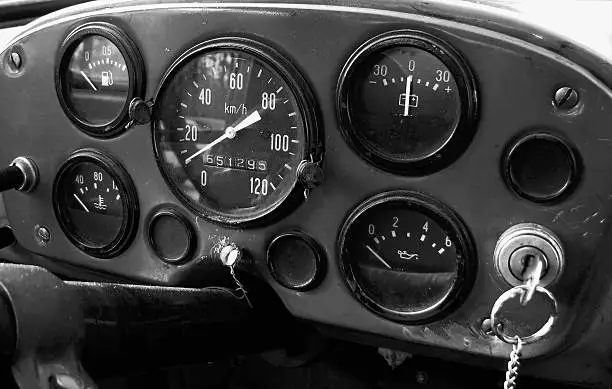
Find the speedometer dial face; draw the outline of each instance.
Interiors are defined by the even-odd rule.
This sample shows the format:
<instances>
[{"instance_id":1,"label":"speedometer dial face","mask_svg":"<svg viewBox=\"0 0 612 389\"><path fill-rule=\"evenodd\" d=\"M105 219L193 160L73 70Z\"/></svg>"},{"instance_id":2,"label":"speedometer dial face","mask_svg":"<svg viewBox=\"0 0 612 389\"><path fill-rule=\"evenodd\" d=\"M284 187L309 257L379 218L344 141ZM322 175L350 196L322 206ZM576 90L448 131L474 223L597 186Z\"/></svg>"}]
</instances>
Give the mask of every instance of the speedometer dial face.
<instances>
[{"instance_id":1,"label":"speedometer dial face","mask_svg":"<svg viewBox=\"0 0 612 389\"><path fill-rule=\"evenodd\" d=\"M463 151L471 137L475 112L475 92L467 68L451 48L429 36L410 32L394 32L374 39L366 44L354 54L345 67L340 82L338 107L342 126L351 143L363 157L384 169L407 174L423 174L449 163Z\"/></svg>"},{"instance_id":2,"label":"speedometer dial face","mask_svg":"<svg viewBox=\"0 0 612 389\"><path fill-rule=\"evenodd\" d=\"M288 70L262 51L254 49L250 46L226 44L209 44L190 51L180 59L167 76L156 101L154 135L158 161L170 184L180 198L198 212L215 220L230 223L248 222L266 215L279 206L291 193L298 181L297 173L301 162L307 157L310 125L303 98L292 79Z\"/></svg>"}]
</instances>

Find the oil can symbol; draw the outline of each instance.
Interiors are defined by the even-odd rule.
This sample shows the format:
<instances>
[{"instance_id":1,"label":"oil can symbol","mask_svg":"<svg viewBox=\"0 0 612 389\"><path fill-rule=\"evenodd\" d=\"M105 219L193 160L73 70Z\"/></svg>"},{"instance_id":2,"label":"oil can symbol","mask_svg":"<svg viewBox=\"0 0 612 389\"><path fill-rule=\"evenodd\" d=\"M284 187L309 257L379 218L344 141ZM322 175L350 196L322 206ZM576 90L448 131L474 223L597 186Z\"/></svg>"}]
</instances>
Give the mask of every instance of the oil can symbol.
<instances>
[{"instance_id":1,"label":"oil can symbol","mask_svg":"<svg viewBox=\"0 0 612 389\"><path fill-rule=\"evenodd\" d=\"M113 76L111 71L103 71L102 74L102 78L101 82L102 86L109 87L107 86L112 86L114 82L113 80Z\"/></svg>"}]
</instances>

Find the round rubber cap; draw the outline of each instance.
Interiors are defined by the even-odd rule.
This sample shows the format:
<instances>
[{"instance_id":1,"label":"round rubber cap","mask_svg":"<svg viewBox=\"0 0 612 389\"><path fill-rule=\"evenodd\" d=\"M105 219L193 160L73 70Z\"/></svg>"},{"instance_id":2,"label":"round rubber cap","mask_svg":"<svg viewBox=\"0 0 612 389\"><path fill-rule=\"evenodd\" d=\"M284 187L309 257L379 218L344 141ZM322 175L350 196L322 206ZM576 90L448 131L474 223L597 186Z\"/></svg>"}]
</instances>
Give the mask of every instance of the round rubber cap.
<instances>
[{"instance_id":1,"label":"round rubber cap","mask_svg":"<svg viewBox=\"0 0 612 389\"><path fill-rule=\"evenodd\" d=\"M159 258L165 261L174 263L186 260L191 254L194 248L194 238L195 234L191 225L183 216L171 210L165 210L157 213L151 220L149 230L149 239L153 250Z\"/></svg>"},{"instance_id":2,"label":"round rubber cap","mask_svg":"<svg viewBox=\"0 0 612 389\"><path fill-rule=\"evenodd\" d=\"M286 233L275 238L269 246L267 258L269 267L274 278L282 285L287 288L297 290L305 290L313 288L319 280L323 272L323 265L319 248L315 241L311 238L301 233Z\"/></svg>"},{"instance_id":3,"label":"round rubber cap","mask_svg":"<svg viewBox=\"0 0 612 389\"><path fill-rule=\"evenodd\" d=\"M553 200L567 194L577 179L577 160L571 147L562 139L548 133L538 133L525 136L514 143L507 154L505 161L505 173L512 189L523 197L536 202L545 202Z\"/></svg>"}]
</instances>

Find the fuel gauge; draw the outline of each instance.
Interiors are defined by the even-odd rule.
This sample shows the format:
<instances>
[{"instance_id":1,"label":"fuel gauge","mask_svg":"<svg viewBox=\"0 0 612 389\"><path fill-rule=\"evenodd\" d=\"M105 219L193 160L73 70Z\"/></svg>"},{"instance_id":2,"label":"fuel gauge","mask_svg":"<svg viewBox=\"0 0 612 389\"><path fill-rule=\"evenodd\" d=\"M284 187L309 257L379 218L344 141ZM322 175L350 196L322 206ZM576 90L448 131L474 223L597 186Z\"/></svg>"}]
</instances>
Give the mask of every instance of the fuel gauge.
<instances>
[{"instance_id":1,"label":"fuel gauge","mask_svg":"<svg viewBox=\"0 0 612 389\"><path fill-rule=\"evenodd\" d=\"M135 47L127 37L117 27L104 23L83 25L68 36L60 51L61 60L57 72L57 85L60 102L67 114L83 131L95 136L108 136L116 134L121 130L128 113L130 103L134 97L140 97L142 90L143 67L141 59Z\"/></svg>"},{"instance_id":2,"label":"fuel gauge","mask_svg":"<svg viewBox=\"0 0 612 389\"><path fill-rule=\"evenodd\" d=\"M129 241L135 228L138 210L134 188L126 173L118 163L96 150L83 150L73 154L60 170L56 180L54 192L54 202L59 222L66 235L77 247L93 256L104 258L111 257L119 253Z\"/></svg>"}]
</instances>

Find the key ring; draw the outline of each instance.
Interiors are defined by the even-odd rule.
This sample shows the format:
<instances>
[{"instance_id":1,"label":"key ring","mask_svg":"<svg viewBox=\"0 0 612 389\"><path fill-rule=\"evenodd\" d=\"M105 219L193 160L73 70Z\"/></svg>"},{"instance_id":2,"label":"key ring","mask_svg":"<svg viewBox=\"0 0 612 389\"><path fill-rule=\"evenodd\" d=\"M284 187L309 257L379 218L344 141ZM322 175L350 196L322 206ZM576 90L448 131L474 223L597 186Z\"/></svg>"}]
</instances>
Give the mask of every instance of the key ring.
<instances>
[{"instance_id":1,"label":"key ring","mask_svg":"<svg viewBox=\"0 0 612 389\"><path fill-rule=\"evenodd\" d=\"M506 343L514 345L517 344L519 339L523 345L532 343L540 339L549 333L559 316L559 309L557 300L551 292L542 286L537 286L535 290L536 292L541 293L547 296L553 304L553 311L545 324L536 332L531 335L524 337L519 337L517 336L511 337L503 333L503 328L502 323L496 323L496 317L503 305L517 296L521 296L529 290L529 286L525 285L518 285L504 292L496 301L493 306L490 317L491 325L492 329L498 338Z\"/></svg>"}]
</instances>

